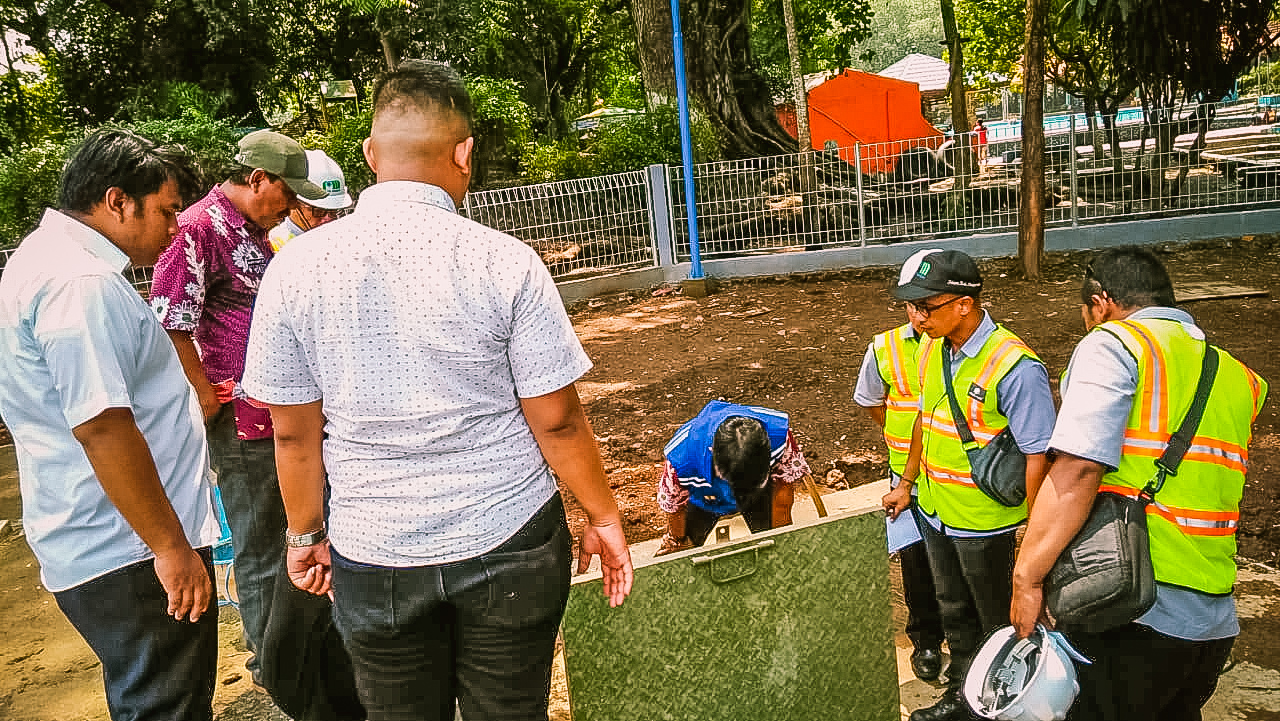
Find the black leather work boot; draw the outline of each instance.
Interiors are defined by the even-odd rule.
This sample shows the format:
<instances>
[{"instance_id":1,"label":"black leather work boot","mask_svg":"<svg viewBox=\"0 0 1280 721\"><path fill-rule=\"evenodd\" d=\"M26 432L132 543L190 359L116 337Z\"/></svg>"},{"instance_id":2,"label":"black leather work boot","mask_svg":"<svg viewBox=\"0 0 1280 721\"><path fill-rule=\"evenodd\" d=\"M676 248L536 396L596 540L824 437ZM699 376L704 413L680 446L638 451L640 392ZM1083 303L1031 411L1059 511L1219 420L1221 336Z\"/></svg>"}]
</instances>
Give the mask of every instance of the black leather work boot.
<instances>
[{"instance_id":1,"label":"black leather work boot","mask_svg":"<svg viewBox=\"0 0 1280 721\"><path fill-rule=\"evenodd\" d=\"M942 666L942 655L940 649L936 648L918 648L911 654L911 665L914 675L922 681L934 681L940 675Z\"/></svg>"},{"instance_id":2,"label":"black leather work boot","mask_svg":"<svg viewBox=\"0 0 1280 721\"><path fill-rule=\"evenodd\" d=\"M932 706L919 709L910 714L909 721L974 721L984 721L979 717L973 714L969 706L960 696L958 688L949 688L938 702Z\"/></svg>"}]
</instances>

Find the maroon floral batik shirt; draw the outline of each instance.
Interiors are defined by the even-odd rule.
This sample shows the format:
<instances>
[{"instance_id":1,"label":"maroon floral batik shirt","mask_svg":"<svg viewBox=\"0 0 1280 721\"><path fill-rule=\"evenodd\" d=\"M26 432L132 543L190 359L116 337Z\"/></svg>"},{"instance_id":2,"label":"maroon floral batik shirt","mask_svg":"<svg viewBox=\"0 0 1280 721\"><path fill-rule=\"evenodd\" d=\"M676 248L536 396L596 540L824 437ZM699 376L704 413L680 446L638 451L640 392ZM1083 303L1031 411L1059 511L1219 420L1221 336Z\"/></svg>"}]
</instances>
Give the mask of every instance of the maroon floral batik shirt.
<instances>
[{"instance_id":1,"label":"maroon floral batik shirt","mask_svg":"<svg viewBox=\"0 0 1280 721\"><path fill-rule=\"evenodd\" d=\"M268 438L272 433L268 411L249 404L240 387L254 302L263 273L273 254L265 230L243 217L217 185L201 200L184 211L178 218L179 230L173 241L156 263L151 292L151 306L167 330L190 332L200 352L205 373L222 400L234 402L239 436L244 439Z\"/></svg>"}]
</instances>

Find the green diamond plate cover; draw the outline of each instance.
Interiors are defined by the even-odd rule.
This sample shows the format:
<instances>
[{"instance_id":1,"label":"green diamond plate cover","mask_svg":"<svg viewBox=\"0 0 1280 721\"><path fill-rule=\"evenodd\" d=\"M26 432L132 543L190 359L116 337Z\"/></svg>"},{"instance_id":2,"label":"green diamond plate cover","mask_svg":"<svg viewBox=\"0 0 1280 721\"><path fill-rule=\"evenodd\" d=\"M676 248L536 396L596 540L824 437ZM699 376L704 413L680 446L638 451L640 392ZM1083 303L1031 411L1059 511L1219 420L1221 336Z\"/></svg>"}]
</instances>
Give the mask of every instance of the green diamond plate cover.
<instances>
[{"instance_id":1,"label":"green diamond plate cover","mask_svg":"<svg viewBox=\"0 0 1280 721\"><path fill-rule=\"evenodd\" d=\"M574 583L563 624L565 659L573 721L896 721L899 717L898 683L891 625L889 571L883 512L836 516L660 558L636 570L632 594L620 608L608 609L598 576Z\"/></svg>"}]
</instances>

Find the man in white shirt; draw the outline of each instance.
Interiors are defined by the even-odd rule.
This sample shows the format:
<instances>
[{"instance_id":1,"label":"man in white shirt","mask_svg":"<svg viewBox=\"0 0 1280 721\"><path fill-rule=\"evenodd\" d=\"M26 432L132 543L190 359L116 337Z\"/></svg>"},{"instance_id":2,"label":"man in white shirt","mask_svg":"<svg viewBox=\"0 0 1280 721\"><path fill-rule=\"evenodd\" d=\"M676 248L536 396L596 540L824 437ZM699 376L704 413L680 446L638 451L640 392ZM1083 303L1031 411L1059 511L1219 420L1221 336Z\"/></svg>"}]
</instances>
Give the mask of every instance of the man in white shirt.
<instances>
[{"instance_id":1,"label":"man in white shirt","mask_svg":"<svg viewBox=\"0 0 1280 721\"><path fill-rule=\"evenodd\" d=\"M43 583L101 661L109 710L113 719L211 720L217 649L217 621L210 546L217 537L202 414L171 343L152 312L121 272L127 267L152 265L173 234L182 201L180 186L192 178L184 157L125 130L103 130L90 134L69 161L62 178L58 210L50 210L12 256L0 281L0 410L16 442L27 539L40 564Z\"/></svg>"},{"instance_id":2,"label":"man in white shirt","mask_svg":"<svg viewBox=\"0 0 1280 721\"><path fill-rule=\"evenodd\" d=\"M275 426L280 483L288 520L288 571L296 586L317 594L334 592L334 619L352 657L360 696L370 719L452 719L456 701L465 719L545 719L555 638L568 593L572 544L552 469L590 516L580 545L579 572L599 553L605 593L616 607L630 591L633 567L591 428L580 405L574 382L590 367L547 270L527 244L456 215L470 181L471 102L458 74L442 64L406 60L374 89L374 120L364 153L379 182L364 192L353 214L308 232L308 242L287 245L268 268L255 307L244 385L249 396L270 405ZM324 495L326 473L331 490L326 526Z\"/></svg>"}]
</instances>

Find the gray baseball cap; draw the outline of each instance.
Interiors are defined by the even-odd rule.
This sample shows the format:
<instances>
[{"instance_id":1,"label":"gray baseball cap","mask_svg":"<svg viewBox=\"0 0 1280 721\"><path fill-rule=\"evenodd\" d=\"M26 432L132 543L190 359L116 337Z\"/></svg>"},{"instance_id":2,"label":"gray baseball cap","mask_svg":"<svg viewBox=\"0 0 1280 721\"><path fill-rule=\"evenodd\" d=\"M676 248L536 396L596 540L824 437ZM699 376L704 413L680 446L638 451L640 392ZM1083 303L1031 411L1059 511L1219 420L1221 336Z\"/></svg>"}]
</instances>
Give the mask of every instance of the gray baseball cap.
<instances>
[{"instance_id":1,"label":"gray baseball cap","mask_svg":"<svg viewBox=\"0 0 1280 721\"><path fill-rule=\"evenodd\" d=\"M325 189L308 180L308 160L304 150L296 141L282 134L267 130L258 130L245 135L238 143L239 151L234 158L236 162L244 166L263 170L279 177L301 198L309 200L318 200L328 197Z\"/></svg>"}]
</instances>

